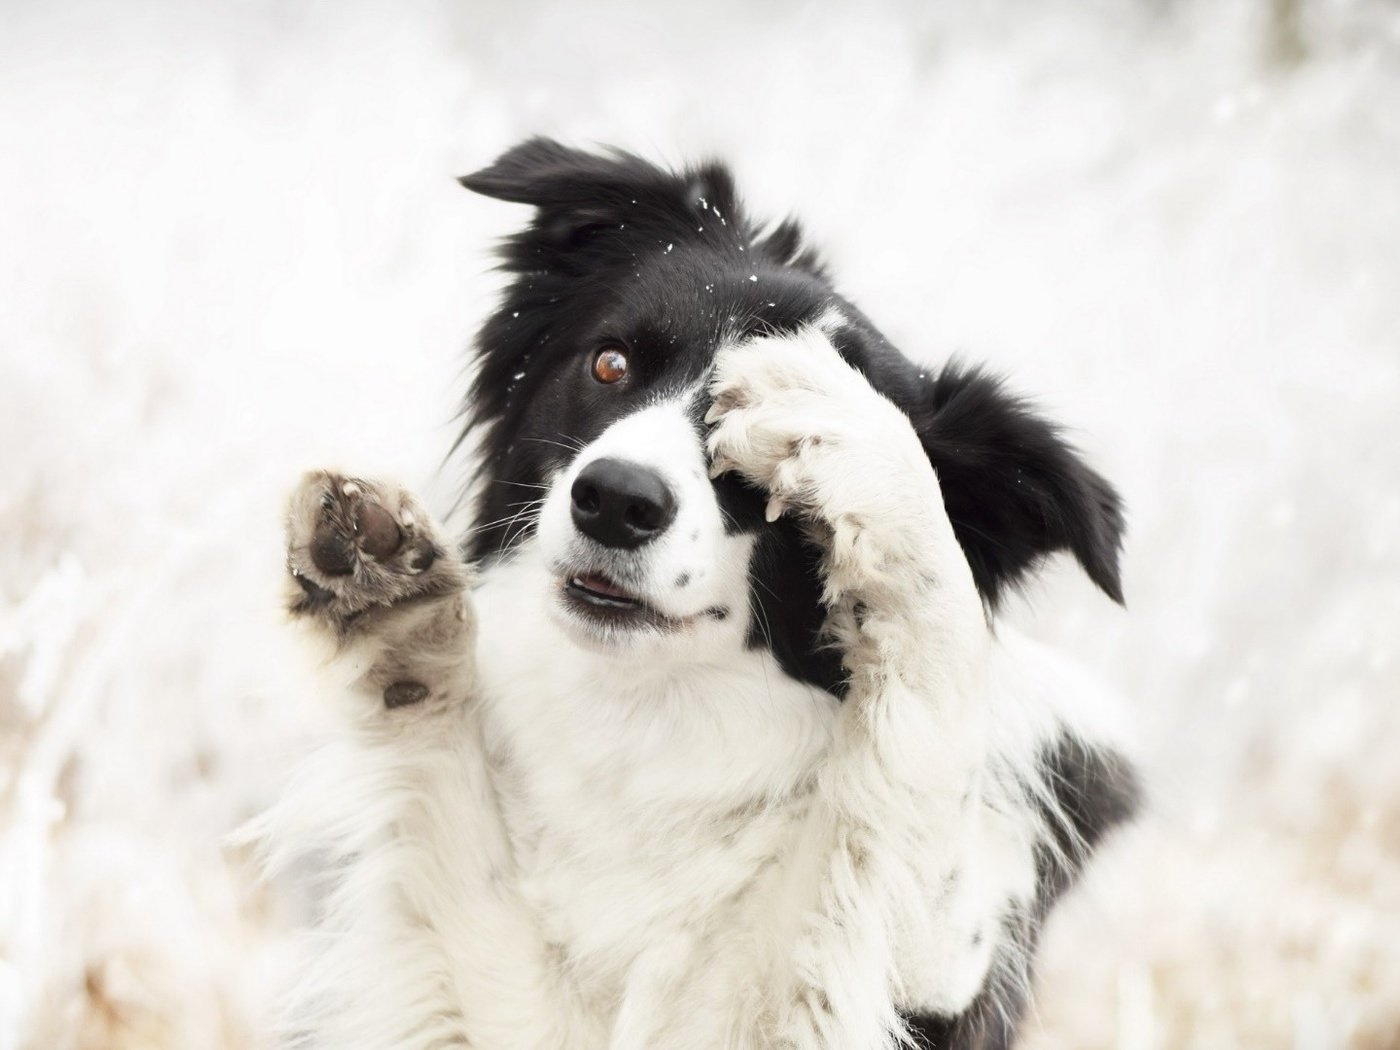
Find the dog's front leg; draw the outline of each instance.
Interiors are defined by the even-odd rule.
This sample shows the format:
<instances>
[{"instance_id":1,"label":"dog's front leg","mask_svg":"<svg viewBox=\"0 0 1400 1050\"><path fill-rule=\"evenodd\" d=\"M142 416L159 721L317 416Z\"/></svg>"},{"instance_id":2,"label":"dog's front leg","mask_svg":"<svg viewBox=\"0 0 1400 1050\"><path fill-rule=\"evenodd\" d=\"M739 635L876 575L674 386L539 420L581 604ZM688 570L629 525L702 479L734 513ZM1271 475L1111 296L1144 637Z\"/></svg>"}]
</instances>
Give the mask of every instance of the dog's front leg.
<instances>
[{"instance_id":1,"label":"dog's front leg","mask_svg":"<svg viewBox=\"0 0 1400 1050\"><path fill-rule=\"evenodd\" d=\"M782 885L782 906L796 909L791 940L777 947L764 1000L771 1005L772 1043L805 1049L892 1047L902 1031L898 1008L907 1005L902 970L910 941L941 940L964 910L954 886L977 856L981 777L986 758L983 676L989 636L984 612L968 566L943 508L937 480L907 419L843 361L820 329L811 328L790 336L759 339L721 354L712 388L710 448L714 471L735 470L768 492L768 516L797 513L823 551L828 625L843 653L850 687ZM941 1008L956 1010L975 994L987 970L974 953L959 955L930 979L924 964L919 975Z\"/></svg>"},{"instance_id":2,"label":"dog's front leg","mask_svg":"<svg viewBox=\"0 0 1400 1050\"><path fill-rule=\"evenodd\" d=\"M313 686L330 698L345 728L302 767L264 828L275 849L285 854L320 852L334 872L315 949L308 961L290 1020L306 1045L319 1048L560 1047L571 1045L544 944L514 890L510 857L483 756L476 713L475 622L469 591L470 573L417 500L397 486L320 471L306 475L290 503L288 526L288 610L321 653Z\"/></svg>"}]
</instances>

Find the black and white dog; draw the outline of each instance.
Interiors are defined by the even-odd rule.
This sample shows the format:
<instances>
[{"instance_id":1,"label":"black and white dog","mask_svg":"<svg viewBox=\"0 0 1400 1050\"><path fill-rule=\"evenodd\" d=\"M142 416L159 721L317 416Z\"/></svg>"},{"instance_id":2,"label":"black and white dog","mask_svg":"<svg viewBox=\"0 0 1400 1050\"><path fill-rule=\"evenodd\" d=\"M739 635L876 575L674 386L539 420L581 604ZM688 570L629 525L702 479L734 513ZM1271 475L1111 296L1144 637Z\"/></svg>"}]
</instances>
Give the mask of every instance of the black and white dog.
<instances>
[{"instance_id":1,"label":"black and white dog","mask_svg":"<svg viewBox=\"0 0 1400 1050\"><path fill-rule=\"evenodd\" d=\"M728 171L716 164L670 173L627 153L586 153L536 138L462 181L477 193L534 206L533 221L503 247L510 288L480 335L467 429L480 440L478 518L460 553L413 497L394 485L322 471L305 478L289 513L290 608L327 652L320 682L339 693L347 731L306 765L274 817L272 835L287 851L315 844L338 859L316 954L300 994L293 1041L314 1047L674 1050L765 1048L1006 1047L1015 1038L1039 924L1101 837L1134 809L1131 765L1085 711L1092 688L1064 661L995 625L997 603L1050 553L1068 550L1107 595L1119 599L1120 501L1044 420L985 373L951 366L930 374L900 354L834 287L792 221L763 229L744 213Z\"/></svg>"}]
</instances>

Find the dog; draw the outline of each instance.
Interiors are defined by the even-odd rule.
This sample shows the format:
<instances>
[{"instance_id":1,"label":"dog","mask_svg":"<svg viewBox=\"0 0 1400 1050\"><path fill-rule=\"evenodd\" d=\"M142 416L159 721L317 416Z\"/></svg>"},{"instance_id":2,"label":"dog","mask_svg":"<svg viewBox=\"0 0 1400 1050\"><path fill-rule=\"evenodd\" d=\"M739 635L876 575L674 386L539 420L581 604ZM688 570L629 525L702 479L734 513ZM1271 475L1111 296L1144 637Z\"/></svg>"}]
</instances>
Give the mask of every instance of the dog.
<instances>
[{"instance_id":1,"label":"dog","mask_svg":"<svg viewBox=\"0 0 1400 1050\"><path fill-rule=\"evenodd\" d=\"M475 523L459 543L400 485L324 470L305 476L288 512L288 609L323 655L319 675L346 724L299 772L267 824L275 859L313 850L330 862L315 950L295 994L288 1042L302 1047L671 1050L869 1050L909 1045L955 1050L1010 1047L1026 1005L1037 935L1045 916L1107 833L1134 813L1141 789L1124 747L1092 714L1094 686L1065 661L997 623L997 609L1049 555L1067 551L1107 596L1121 602L1119 555L1124 525L1119 496L1034 408L985 371L954 364L931 370L904 356L841 294L794 220L765 226L746 215L729 170L716 162L670 171L625 152L582 151L536 137L461 181L477 194L534 208L530 223L503 243L504 298L479 335L463 437L476 445Z\"/></svg>"}]
</instances>

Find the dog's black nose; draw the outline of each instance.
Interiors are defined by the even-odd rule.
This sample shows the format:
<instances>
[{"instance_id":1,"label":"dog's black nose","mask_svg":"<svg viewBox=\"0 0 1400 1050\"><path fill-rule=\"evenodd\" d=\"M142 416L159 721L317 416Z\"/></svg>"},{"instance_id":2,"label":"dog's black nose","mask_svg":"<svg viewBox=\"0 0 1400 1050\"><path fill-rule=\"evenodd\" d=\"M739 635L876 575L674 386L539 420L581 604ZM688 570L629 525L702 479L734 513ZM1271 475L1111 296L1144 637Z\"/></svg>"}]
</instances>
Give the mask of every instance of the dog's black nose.
<instances>
[{"instance_id":1,"label":"dog's black nose","mask_svg":"<svg viewBox=\"0 0 1400 1050\"><path fill-rule=\"evenodd\" d=\"M676 506L675 497L660 475L654 470L618 459L603 458L592 462L581 471L571 488L573 522L581 532L608 548L634 549L653 539L665 530L675 518Z\"/></svg>"}]
</instances>

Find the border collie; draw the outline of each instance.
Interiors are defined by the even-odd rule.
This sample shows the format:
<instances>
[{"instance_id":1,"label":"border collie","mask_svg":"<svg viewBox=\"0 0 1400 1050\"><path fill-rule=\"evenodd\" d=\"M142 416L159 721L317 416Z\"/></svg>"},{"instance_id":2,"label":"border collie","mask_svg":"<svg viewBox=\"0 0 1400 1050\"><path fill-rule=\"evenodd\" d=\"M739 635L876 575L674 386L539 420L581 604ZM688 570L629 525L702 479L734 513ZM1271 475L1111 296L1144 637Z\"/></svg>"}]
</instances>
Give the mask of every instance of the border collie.
<instances>
[{"instance_id":1,"label":"border collie","mask_svg":"<svg viewBox=\"0 0 1400 1050\"><path fill-rule=\"evenodd\" d=\"M1119 600L1120 499L1036 411L976 368L925 369L899 353L835 286L792 220L765 227L745 213L727 168L713 163L672 172L620 151L593 153L533 138L462 181L471 191L534 208L530 224L503 244L509 287L479 336L465 432L478 446L476 523L459 546L402 487L324 470L307 475L291 503L288 527L289 609L325 652L319 683L336 695L347 726L300 770L268 830L282 855L313 848L335 860L315 952L296 997L290 1041L315 1048L635 1049L1009 1047L1027 1000L1031 960L1041 922L1104 834L1134 810L1137 782L1123 751L1086 714L1091 687L1068 665L996 623L998 604L1050 554L1066 550L1110 598Z\"/></svg>"}]
</instances>

